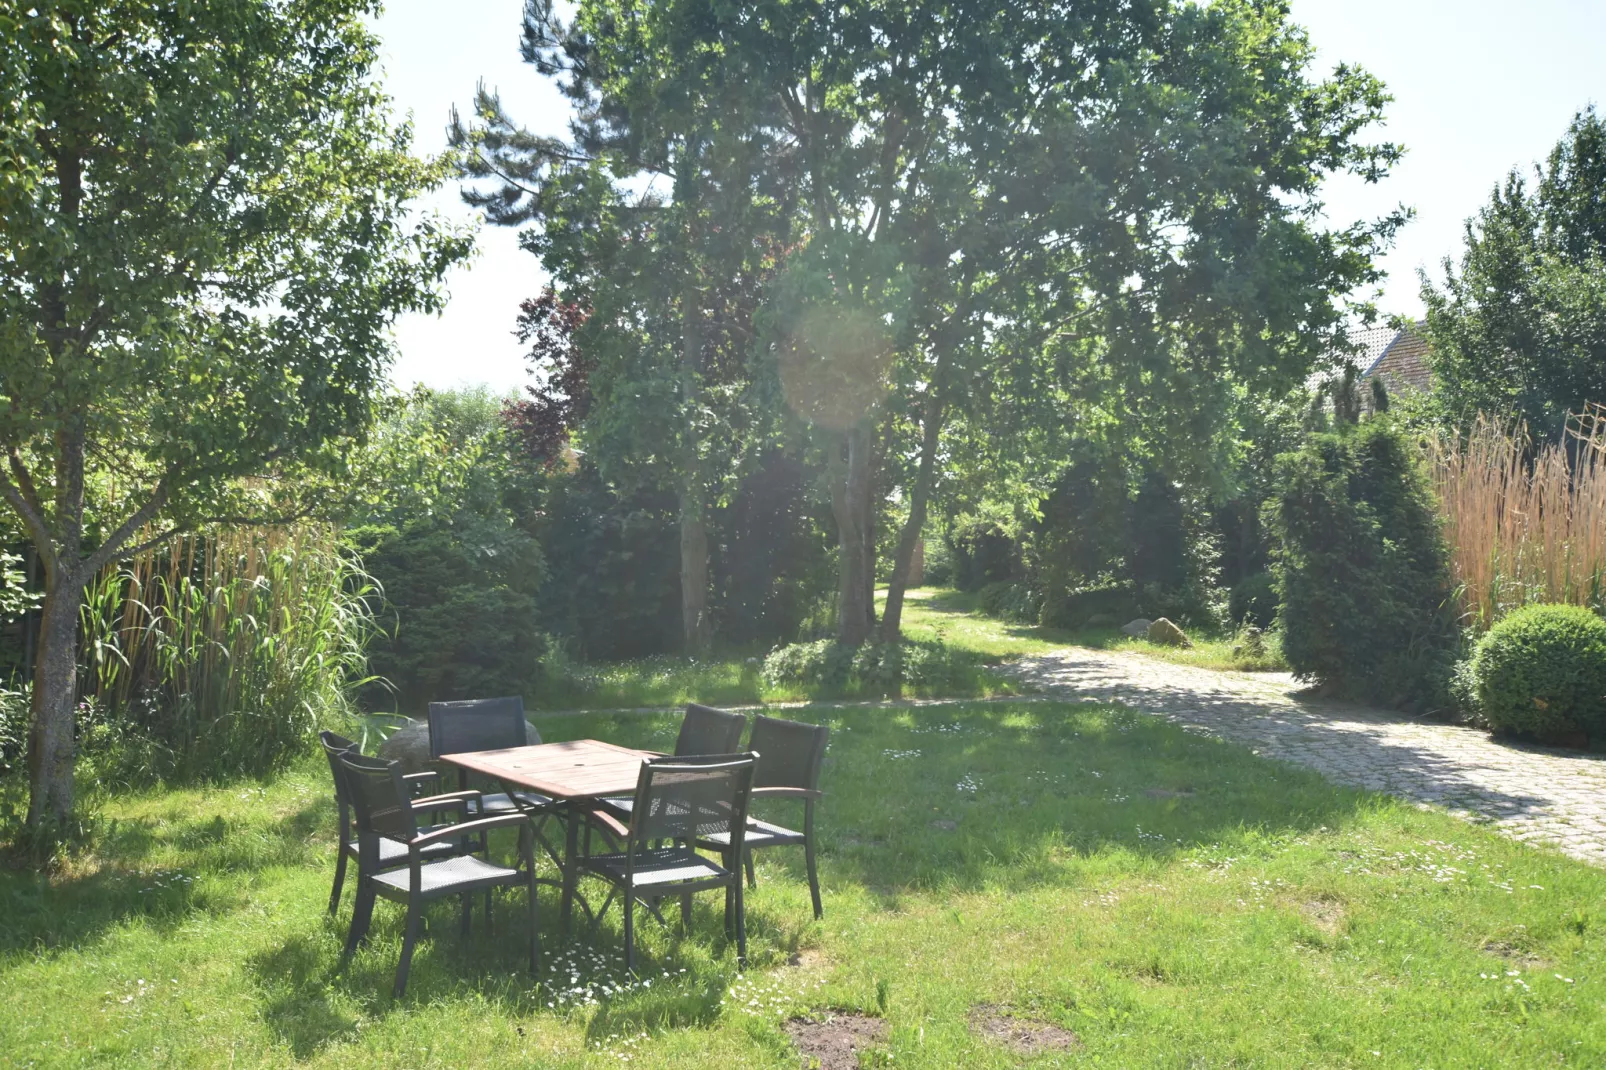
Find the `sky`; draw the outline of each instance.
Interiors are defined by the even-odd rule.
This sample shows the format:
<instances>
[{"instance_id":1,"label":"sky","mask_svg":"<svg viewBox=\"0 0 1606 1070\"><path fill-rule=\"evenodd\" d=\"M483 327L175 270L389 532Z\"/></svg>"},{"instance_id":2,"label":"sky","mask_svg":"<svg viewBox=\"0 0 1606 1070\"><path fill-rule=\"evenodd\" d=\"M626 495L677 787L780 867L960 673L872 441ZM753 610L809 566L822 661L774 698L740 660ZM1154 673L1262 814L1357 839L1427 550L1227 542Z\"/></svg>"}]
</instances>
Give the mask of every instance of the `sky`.
<instances>
[{"instance_id":1,"label":"sky","mask_svg":"<svg viewBox=\"0 0 1606 1070\"><path fill-rule=\"evenodd\" d=\"M1529 170L1554 147L1574 113L1592 102L1606 109L1606 0L1347 0L1292 0L1293 20L1307 28L1317 51L1315 71L1324 74L1341 62L1361 66L1382 78L1395 98L1374 137L1404 144L1408 153L1386 181L1373 187L1347 178L1331 181L1325 194L1332 223L1377 217L1402 203L1416 212L1382 262L1388 274L1377 303L1384 314L1420 315L1418 268L1439 276L1441 260L1460 251L1464 223L1512 167ZM519 59L517 48L522 0L453 0L447 17L439 0L390 0L375 27L383 43L384 82L400 113L411 113L419 153L442 151L452 106L467 110L479 81L500 92L510 113L537 133L563 134L567 107L555 90ZM546 278L533 256L519 248L516 231L484 225L474 261L449 276L450 301L441 316L408 315L396 325L399 360L392 376L403 387L418 382L442 388L482 384L510 393L527 381L523 351L511 333L520 301L539 292ZM426 204L458 220L476 220L453 187L438 192Z\"/></svg>"}]
</instances>

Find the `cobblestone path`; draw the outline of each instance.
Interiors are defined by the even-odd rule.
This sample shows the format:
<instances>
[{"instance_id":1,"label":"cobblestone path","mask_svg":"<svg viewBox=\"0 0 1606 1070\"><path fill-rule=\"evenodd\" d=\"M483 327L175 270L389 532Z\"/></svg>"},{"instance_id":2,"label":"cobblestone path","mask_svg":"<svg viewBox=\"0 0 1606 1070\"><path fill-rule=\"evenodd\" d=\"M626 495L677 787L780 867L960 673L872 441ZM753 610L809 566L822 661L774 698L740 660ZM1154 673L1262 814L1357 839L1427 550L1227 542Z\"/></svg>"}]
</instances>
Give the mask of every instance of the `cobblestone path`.
<instances>
[{"instance_id":1,"label":"cobblestone path","mask_svg":"<svg viewBox=\"0 0 1606 1070\"><path fill-rule=\"evenodd\" d=\"M1115 700L1197 730L1247 744L1259 754L1308 766L1339 782L1382 791L1488 824L1519 840L1554 845L1569 856L1606 866L1606 760L1593 755L1492 741L1483 731L1412 721L1396 713L1305 697L1289 675L1221 672L1176 665L1136 654L1070 648L1020 661L1014 669L1023 680L1054 694L1098 700Z\"/></svg>"}]
</instances>

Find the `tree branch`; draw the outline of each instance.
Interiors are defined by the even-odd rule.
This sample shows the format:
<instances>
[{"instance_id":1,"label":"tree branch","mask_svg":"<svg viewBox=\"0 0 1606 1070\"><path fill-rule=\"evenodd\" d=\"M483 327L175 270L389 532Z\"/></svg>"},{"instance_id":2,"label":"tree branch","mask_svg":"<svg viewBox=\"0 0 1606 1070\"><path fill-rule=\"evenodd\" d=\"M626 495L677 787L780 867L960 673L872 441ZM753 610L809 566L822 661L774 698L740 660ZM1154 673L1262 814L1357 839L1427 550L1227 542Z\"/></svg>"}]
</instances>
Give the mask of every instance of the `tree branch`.
<instances>
[{"instance_id":1,"label":"tree branch","mask_svg":"<svg viewBox=\"0 0 1606 1070\"><path fill-rule=\"evenodd\" d=\"M133 535L150 522L166 503L170 495L170 482L175 472L170 468L159 481L151 496L143 506L127 519L109 536L104 540L94 553L84 559L83 566L91 574L100 570L118 555L122 547Z\"/></svg>"},{"instance_id":2,"label":"tree branch","mask_svg":"<svg viewBox=\"0 0 1606 1070\"><path fill-rule=\"evenodd\" d=\"M0 493L19 515L28 531L48 577L54 574L57 562L56 550L42 511L38 508L37 495L33 491L32 480L13 446L10 452L10 464L12 471L18 477L17 481L0 469Z\"/></svg>"}]
</instances>

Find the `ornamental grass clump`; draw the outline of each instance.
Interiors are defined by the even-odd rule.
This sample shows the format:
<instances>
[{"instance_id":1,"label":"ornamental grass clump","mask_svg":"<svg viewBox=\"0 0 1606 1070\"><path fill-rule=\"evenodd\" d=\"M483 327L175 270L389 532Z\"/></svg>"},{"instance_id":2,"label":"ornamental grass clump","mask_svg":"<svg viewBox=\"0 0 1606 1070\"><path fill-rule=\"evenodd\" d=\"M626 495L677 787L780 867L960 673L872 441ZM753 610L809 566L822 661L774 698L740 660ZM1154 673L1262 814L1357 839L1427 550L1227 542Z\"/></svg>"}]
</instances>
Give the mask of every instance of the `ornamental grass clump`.
<instances>
[{"instance_id":1,"label":"ornamental grass clump","mask_svg":"<svg viewBox=\"0 0 1606 1070\"><path fill-rule=\"evenodd\" d=\"M1475 628L1486 629L1510 610L1531 603L1567 603L1606 609L1606 409L1595 407L1568 419L1566 439L1536 450L1526 431L1480 415L1465 440L1441 440L1430 445L1429 456L1434 485L1443 509L1454 574L1467 620Z\"/></svg>"},{"instance_id":2,"label":"ornamental grass clump","mask_svg":"<svg viewBox=\"0 0 1606 1070\"><path fill-rule=\"evenodd\" d=\"M1487 724L1496 732L1528 736L1544 740L1571 740L1580 735L1598 740L1606 737L1606 621L1584 607L1561 604L1539 604L1516 610L1489 630L1479 642L1470 666L1479 708Z\"/></svg>"}]
</instances>

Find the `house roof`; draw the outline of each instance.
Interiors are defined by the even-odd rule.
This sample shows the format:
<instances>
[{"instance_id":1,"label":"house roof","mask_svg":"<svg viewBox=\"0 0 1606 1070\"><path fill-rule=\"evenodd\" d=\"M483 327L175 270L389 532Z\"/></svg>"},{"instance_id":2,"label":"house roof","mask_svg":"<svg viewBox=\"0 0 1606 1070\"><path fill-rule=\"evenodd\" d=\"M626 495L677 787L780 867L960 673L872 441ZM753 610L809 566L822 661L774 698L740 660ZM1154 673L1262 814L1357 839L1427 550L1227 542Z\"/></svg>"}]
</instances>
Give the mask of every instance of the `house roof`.
<instances>
[{"instance_id":1,"label":"house roof","mask_svg":"<svg viewBox=\"0 0 1606 1070\"><path fill-rule=\"evenodd\" d=\"M1426 391L1432 388L1431 371L1426 361L1429 346L1427 340L1420 332L1422 324L1414 323L1398 330L1391 328L1380 329L1390 336L1365 366L1361 376L1363 380L1375 375L1382 378L1390 387ZM1358 333L1375 336L1380 330L1374 328ZM1352 334L1352 340L1361 341ZM1372 352L1368 346L1367 355ZM1371 337L1368 342L1375 344Z\"/></svg>"}]
</instances>

